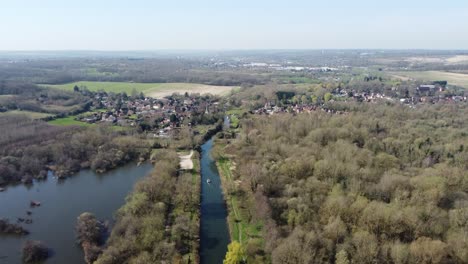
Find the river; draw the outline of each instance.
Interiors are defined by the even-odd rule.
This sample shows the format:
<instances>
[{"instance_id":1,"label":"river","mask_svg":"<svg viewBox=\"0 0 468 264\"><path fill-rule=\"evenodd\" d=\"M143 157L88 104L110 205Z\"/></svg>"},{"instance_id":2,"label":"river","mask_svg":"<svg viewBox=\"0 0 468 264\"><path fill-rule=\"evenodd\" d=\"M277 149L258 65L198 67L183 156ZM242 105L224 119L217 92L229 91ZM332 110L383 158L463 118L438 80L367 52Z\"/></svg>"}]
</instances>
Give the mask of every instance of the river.
<instances>
[{"instance_id":1,"label":"river","mask_svg":"<svg viewBox=\"0 0 468 264\"><path fill-rule=\"evenodd\" d=\"M213 145L213 139L211 139L201 146L201 176L202 180L201 193L201 217L200 240L200 264L221 264L225 256L227 250L227 246L230 242L227 220L227 211L221 186L220 176L216 166L215 162L211 156L211 152ZM208 178L211 182L207 183Z\"/></svg>"},{"instance_id":2,"label":"river","mask_svg":"<svg viewBox=\"0 0 468 264\"><path fill-rule=\"evenodd\" d=\"M16 222L17 217L33 219L33 224L21 224L30 231L29 235L20 237L14 236L0 236L0 264L10 264L21 263L21 246L27 239L40 240L53 250L52 255L45 263L50 264L56 263L79 264L84 263L84 256L80 247L76 242L75 227L77 217L84 212L91 212L100 220L108 220L112 223L114 212L124 204L126 195L130 192L136 182L151 171L153 167L150 163L145 163L140 166L129 164L103 174L97 174L89 170L84 170L71 177L61 181L49 176L47 180L35 182L33 186L29 187L22 185L8 187L4 192L0 192L0 218L8 218L12 224ZM36 200L42 203L40 207L30 208L30 200ZM32 216L27 216L26 211L32 211Z\"/></svg>"}]
</instances>

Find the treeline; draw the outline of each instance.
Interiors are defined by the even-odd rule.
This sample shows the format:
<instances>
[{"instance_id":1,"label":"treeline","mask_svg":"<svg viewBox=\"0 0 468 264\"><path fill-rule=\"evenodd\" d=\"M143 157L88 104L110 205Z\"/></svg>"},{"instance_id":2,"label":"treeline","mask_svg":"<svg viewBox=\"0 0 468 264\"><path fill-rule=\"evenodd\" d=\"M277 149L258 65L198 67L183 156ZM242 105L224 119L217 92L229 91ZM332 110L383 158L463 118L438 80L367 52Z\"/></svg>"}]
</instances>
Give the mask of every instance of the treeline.
<instances>
[{"instance_id":1,"label":"treeline","mask_svg":"<svg viewBox=\"0 0 468 264\"><path fill-rule=\"evenodd\" d=\"M49 113L58 115L75 114L89 110L92 103L91 98L78 93L76 93L54 89L50 89L25 82L19 81L0 81L0 112L3 112L11 110L23 110L36 112ZM7 97L2 97L3 94Z\"/></svg>"},{"instance_id":2,"label":"treeline","mask_svg":"<svg viewBox=\"0 0 468 264\"><path fill-rule=\"evenodd\" d=\"M106 127L85 128L73 127L56 127L41 121L32 121L25 117L17 117L5 116L0 118L0 124L2 131L0 138L0 185L22 181L26 183L31 183L33 178L45 178L48 170L53 170L55 175L59 177L65 177L77 172L81 169L90 168L99 172L103 172L138 158L148 158L151 146L138 138L124 132L118 132Z\"/></svg>"},{"instance_id":3,"label":"treeline","mask_svg":"<svg viewBox=\"0 0 468 264\"><path fill-rule=\"evenodd\" d=\"M243 251L248 263L433 263L468 263L468 151L466 147L468 143L468 107L464 105L423 106L416 109L400 106L374 105L355 105L355 111L346 115L335 115L319 112L294 116L288 114L265 117L261 116L252 117L241 121L241 131L237 138L223 148L219 158L231 158L236 163L234 177L239 183L233 191L239 196L254 197L254 202L246 205L252 222L261 221L265 245L253 245L249 242L243 243Z\"/></svg>"},{"instance_id":4,"label":"treeline","mask_svg":"<svg viewBox=\"0 0 468 264\"><path fill-rule=\"evenodd\" d=\"M138 59L116 58L104 58L96 59L79 58L75 59L57 59L51 60L45 59L18 61L14 63L0 63L0 79L13 81L26 80L32 83L51 84L60 84L78 81L110 81L141 82L145 83L156 82L160 83L173 82L201 83L215 85L227 85L258 84L266 82L266 77L246 72L242 72L235 69L227 70L224 69L218 70L208 67L210 63L206 61L197 59L174 59L152 58Z\"/></svg>"},{"instance_id":5,"label":"treeline","mask_svg":"<svg viewBox=\"0 0 468 264\"><path fill-rule=\"evenodd\" d=\"M147 177L136 184L132 193L128 196L125 205L117 211L116 222L106 247L101 255L95 263L99 264L122 263L194 263L198 261L198 241L199 219L198 213L200 185L200 179L197 171L179 172L178 162L179 158L174 150L160 150L155 158L156 162L153 172Z\"/></svg>"}]
</instances>

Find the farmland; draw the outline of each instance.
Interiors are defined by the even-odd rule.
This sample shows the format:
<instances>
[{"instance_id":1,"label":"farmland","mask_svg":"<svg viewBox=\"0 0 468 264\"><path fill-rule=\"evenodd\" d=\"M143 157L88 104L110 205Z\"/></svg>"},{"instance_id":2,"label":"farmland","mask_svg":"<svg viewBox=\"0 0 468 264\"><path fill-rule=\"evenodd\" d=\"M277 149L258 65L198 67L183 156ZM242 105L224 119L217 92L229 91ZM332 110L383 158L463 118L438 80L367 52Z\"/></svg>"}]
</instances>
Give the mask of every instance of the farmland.
<instances>
[{"instance_id":1,"label":"farmland","mask_svg":"<svg viewBox=\"0 0 468 264\"><path fill-rule=\"evenodd\" d=\"M401 79L408 78L424 81L437 81L444 80L448 81L448 84L451 85L462 86L460 87L468 88L468 74L453 73L449 72L435 71L410 71L406 72L393 72L393 76Z\"/></svg>"},{"instance_id":2,"label":"farmland","mask_svg":"<svg viewBox=\"0 0 468 264\"><path fill-rule=\"evenodd\" d=\"M208 93L216 95L223 95L227 94L236 87L232 86L217 86L200 84L186 83L143 83L121 82L97 82L81 81L72 83L57 85L43 85L50 87L65 90L72 91L75 86L82 88L85 87L91 91L103 90L107 92L112 92L117 93L124 92L130 95L135 91L139 93L142 92L147 96L155 97L157 98L167 96L173 93L202 93L200 94Z\"/></svg>"}]
</instances>

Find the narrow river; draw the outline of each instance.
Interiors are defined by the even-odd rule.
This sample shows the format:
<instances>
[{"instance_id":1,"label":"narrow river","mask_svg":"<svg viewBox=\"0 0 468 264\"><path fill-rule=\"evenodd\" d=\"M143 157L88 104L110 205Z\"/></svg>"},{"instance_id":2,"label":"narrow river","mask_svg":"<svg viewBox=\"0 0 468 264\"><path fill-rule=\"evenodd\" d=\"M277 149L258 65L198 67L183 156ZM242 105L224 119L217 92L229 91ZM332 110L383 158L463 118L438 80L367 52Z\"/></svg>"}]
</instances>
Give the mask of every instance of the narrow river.
<instances>
[{"instance_id":1,"label":"narrow river","mask_svg":"<svg viewBox=\"0 0 468 264\"><path fill-rule=\"evenodd\" d=\"M84 257L81 249L76 243L76 238L74 229L77 217L83 212L92 212L99 220L109 220L112 224L113 214L124 204L126 195L130 192L136 182L151 171L153 167L148 162L139 166L130 164L103 174L96 174L89 170L85 170L63 181L58 181L52 177L40 182L35 182L31 188L21 185L10 187L0 194L0 218L6 218L15 223L18 217L34 220L32 224L21 224L32 233L23 237L12 236L0 236L0 264L12 264L21 263L21 246L28 239L42 241L53 250L53 256L44 263L48 264L55 263L80 264L84 263ZM30 208L30 200L36 200L42 203L40 207ZM32 212L31 217L26 214L27 210Z\"/></svg>"},{"instance_id":2,"label":"narrow river","mask_svg":"<svg viewBox=\"0 0 468 264\"><path fill-rule=\"evenodd\" d=\"M211 139L201 146L201 176L202 180L201 191L201 217L200 240L200 264L221 264L225 256L230 239L227 222L227 211L221 187L220 177L215 162L211 156L211 152L213 145L213 139ZM207 183L209 179L211 182Z\"/></svg>"}]
</instances>

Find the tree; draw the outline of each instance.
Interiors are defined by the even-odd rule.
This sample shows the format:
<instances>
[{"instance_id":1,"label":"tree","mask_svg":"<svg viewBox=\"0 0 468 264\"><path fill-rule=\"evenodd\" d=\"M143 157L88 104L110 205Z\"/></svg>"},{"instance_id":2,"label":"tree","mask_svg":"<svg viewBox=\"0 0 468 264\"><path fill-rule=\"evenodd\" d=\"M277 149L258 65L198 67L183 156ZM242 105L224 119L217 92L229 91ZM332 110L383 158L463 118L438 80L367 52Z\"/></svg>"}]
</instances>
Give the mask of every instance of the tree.
<instances>
[{"instance_id":1,"label":"tree","mask_svg":"<svg viewBox=\"0 0 468 264\"><path fill-rule=\"evenodd\" d=\"M328 92L326 93L325 93L324 97L324 101L327 102L331 100L332 98L332 94Z\"/></svg>"},{"instance_id":2,"label":"tree","mask_svg":"<svg viewBox=\"0 0 468 264\"><path fill-rule=\"evenodd\" d=\"M22 250L23 252L23 261L26 263L35 263L43 261L49 257L49 254L48 249L45 245L45 244L40 241L35 241L29 240L25 242L25 243Z\"/></svg>"},{"instance_id":3,"label":"tree","mask_svg":"<svg viewBox=\"0 0 468 264\"><path fill-rule=\"evenodd\" d=\"M235 241L232 241L228 246L228 251L225 258L223 262L225 264L236 264L245 263L245 253L243 247L239 242Z\"/></svg>"},{"instance_id":4,"label":"tree","mask_svg":"<svg viewBox=\"0 0 468 264\"><path fill-rule=\"evenodd\" d=\"M336 264L349 264L350 262L348 258L348 255L346 251L342 249L336 255Z\"/></svg>"},{"instance_id":5,"label":"tree","mask_svg":"<svg viewBox=\"0 0 468 264\"><path fill-rule=\"evenodd\" d=\"M171 114L170 117L170 122L172 122L173 123L178 121L178 119L176 115L175 114Z\"/></svg>"},{"instance_id":6,"label":"tree","mask_svg":"<svg viewBox=\"0 0 468 264\"><path fill-rule=\"evenodd\" d=\"M76 84L73 89L75 93L76 92L79 92L80 90L78 86Z\"/></svg>"},{"instance_id":7,"label":"tree","mask_svg":"<svg viewBox=\"0 0 468 264\"><path fill-rule=\"evenodd\" d=\"M76 229L77 237L79 244L86 242L94 243L98 243L100 239L103 229L102 224L96 219L94 215L88 212L85 212L80 215L77 220Z\"/></svg>"},{"instance_id":8,"label":"tree","mask_svg":"<svg viewBox=\"0 0 468 264\"><path fill-rule=\"evenodd\" d=\"M132 98L137 98L138 96L138 91L134 88L132 88L131 95Z\"/></svg>"}]
</instances>

